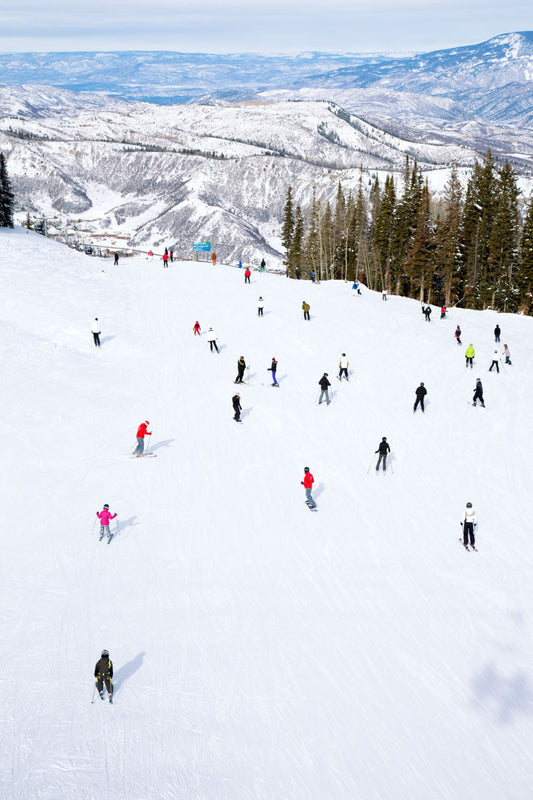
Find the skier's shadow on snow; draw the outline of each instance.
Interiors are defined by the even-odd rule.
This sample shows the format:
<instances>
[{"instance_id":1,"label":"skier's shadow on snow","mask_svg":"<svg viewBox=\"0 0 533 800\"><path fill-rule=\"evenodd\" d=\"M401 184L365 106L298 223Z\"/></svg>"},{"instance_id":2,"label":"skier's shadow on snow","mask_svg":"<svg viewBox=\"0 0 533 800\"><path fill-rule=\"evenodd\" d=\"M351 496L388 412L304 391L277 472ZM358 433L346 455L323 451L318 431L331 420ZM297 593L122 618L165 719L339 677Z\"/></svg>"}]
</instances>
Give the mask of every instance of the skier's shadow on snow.
<instances>
[{"instance_id":1,"label":"skier's shadow on snow","mask_svg":"<svg viewBox=\"0 0 533 800\"><path fill-rule=\"evenodd\" d=\"M119 530L119 534L121 534L125 528L136 526L140 523L136 522L137 518L136 515L125 520L118 519Z\"/></svg>"},{"instance_id":2,"label":"skier's shadow on snow","mask_svg":"<svg viewBox=\"0 0 533 800\"><path fill-rule=\"evenodd\" d=\"M523 671L518 671L510 676L498 671L497 667L491 663L486 666L481 673L474 677L472 684L474 696L472 703L476 707L483 707L492 710L497 724L502 725L511 723L515 714L531 714L533 710L533 694L527 674Z\"/></svg>"},{"instance_id":3,"label":"skier's shadow on snow","mask_svg":"<svg viewBox=\"0 0 533 800\"><path fill-rule=\"evenodd\" d=\"M101 344L107 343L108 342L118 337L115 336L117 335L109 335L101 338Z\"/></svg>"},{"instance_id":4,"label":"skier's shadow on snow","mask_svg":"<svg viewBox=\"0 0 533 800\"><path fill-rule=\"evenodd\" d=\"M150 452L157 450L163 447L167 447L171 445L174 440L175 439L169 439L167 440L162 440L154 444L150 447Z\"/></svg>"},{"instance_id":5,"label":"skier's shadow on snow","mask_svg":"<svg viewBox=\"0 0 533 800\"><path fill-rule=\"evenodd\" d=\"M114 685L114 694L116 695L120 691L121 687L133 674L140 669L143 664L144 656L146 655L145 651L142 651L132 660L123 665L114 675L113 681Z\"/></svg>"},{"instance_id":6,"label":"skier's shadow on snow","mask_svg":"<svg viewBox=\"0 0 533 800\"><path fill-rule=\"evenodd\" d=\"M223 344L221 346L219 343L218 347L218 351L219 353L228 348L227 347L227 346Z\"/></svg>"},{"instance_id":7,"label":"skier's shadow on snow","mask_svg":"<svg viewBox=\"0 0 533 800\"><path fill-rule=\"evenodd\" d=\"M322 494L325 488L324 484L320 483L313 491L314 497L317 498Z\"/></svg>"}]
</instances>

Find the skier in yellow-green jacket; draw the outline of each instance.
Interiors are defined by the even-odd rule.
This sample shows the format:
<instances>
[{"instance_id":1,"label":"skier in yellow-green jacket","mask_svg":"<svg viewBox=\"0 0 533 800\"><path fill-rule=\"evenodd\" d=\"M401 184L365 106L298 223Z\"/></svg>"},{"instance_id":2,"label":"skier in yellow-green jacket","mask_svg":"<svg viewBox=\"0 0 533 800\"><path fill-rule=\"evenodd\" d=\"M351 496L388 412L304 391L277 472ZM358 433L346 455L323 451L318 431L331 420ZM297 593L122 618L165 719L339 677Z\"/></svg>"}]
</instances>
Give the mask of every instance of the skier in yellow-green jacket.
<instances>
[{"instance_id":1,"label":"skier in yellow-green jacket","mask_svg":"<svg viewBox=\"0 0 533 800\"><path fill-rule=\"evenodd\" d=\"M467 367L470 365L471 368L473 368L473 360L475 356L475 350L471 342L465 352L465 356L466 360L465 366Z\"/></svg>"}]
</instances>

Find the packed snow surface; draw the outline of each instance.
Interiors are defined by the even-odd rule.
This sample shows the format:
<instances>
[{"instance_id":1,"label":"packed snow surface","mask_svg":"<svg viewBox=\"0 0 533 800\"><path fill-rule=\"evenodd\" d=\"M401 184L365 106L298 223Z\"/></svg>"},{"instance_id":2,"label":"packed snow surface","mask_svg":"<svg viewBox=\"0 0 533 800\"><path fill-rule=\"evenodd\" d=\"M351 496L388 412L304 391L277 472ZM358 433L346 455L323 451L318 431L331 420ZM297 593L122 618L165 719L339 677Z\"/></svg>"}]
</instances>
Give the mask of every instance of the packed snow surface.
<instances>
[{"instance_id":1,"label":"packed snow surface","mask_svg":"<svg viewBox=\"0 0 533 800\"><path fill-rule=\"evenodd\" d=\"M246 286L242 270L222 265L122 260L116 268L19 229L0 232L2 409L4 429L2 483L0 797L15 800L162 800L356 800L522 800L531 797L533 724L532 474L533 319L451 308L447 319L425 322L418 302L380 295L339 282L318 285L255 272ZM115 668L115 704L92 702L94 666L103 647L109 649ZM466 552L458 539L465 502L475 504L479 553ZM99 542L94 513L106 503L118 514L118 531L110 544ZM250 366L241 392L244 423L231 419L237 358L243 354ZM150 420L152 458L130 459L138 424ZM388 474L375 474L374 450L385 435L393 452ZM314 473L318 513L309 513L301 484L304 465ZM514 364L488 374L493 349L509 344ZM413 413L414 390L422 379L428 390L426 413ZM318 380L329 372L332 405L317 405ZM484 382L486 409L469 405L477 376ZM350 383L336 380L338 359L345 351L350 361ZM102 321L102 348L95 349L89 329L95 315ZM221 353L210 353L205 333L210 325L216 329ZM475 370L465 369L464 347L472 342L476 349ZM271 356L277 356L279 389L271 388ZM311 303L311 321L302 320L302 300ZM458 348L453 335L457 323L463 329L463 346ZM264 318L256 316L259 294L266 300ZM497 320L502 328L501 346L491 335ZM204 335L192 336L196 318Z\"/></svg>"}]
</instances>

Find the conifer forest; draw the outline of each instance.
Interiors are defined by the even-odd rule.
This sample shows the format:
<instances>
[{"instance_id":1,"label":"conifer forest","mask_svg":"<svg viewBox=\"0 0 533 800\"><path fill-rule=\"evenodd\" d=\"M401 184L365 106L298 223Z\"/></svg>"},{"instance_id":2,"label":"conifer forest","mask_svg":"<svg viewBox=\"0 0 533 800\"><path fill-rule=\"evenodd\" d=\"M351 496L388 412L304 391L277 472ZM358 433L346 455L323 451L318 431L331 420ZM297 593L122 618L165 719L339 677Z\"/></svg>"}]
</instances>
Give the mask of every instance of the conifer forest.
<instances>
[{"instance_id":1,"label":"conifer forest","mask_svg":"<svg viewBox=\"0 0 533 800\"><path fill-rule=\"evenodd\" d=\"M416 163L406 158L402 194L398 193L392 176L388 175L382 184L375 177L369 195L364 191L362 173L357 192L345 194L339 184L334 205L324 201L314 193L310 207L306 209L294 204L292 188L288 189L284 210L281 236L289 275L307 278L314 272L317 280L337 279L363 282L371 289L407 296L428 303L531 314L533 310L533 200L524 201L517 186L517 175L509 163L497 164L489 150L480 162L476 161L465 188L461 185L457 165L452 165L450 176L440 199L433 197Z\"/></svg>"}]
</instances>

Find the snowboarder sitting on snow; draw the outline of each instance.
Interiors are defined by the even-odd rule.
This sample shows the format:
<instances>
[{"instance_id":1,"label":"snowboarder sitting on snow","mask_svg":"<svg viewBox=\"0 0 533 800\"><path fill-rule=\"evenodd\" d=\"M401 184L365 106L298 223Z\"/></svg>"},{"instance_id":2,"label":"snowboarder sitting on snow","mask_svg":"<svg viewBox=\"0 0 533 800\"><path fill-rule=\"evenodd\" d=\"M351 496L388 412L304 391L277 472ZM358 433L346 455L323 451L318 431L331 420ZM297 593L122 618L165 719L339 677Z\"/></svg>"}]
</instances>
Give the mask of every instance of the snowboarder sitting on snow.
<instances>
[{"instance_id":1,"label":"snowboarder sitting on snow","mask_svg":"<svg viewBox=\"0 0 533 800\"><path fill-rule=\"evenodd\" d=\"M321 404L323 400L324 394L326 399L328 406L330 403L328 392L328 387L331 385L328 379L328 373L324 373L322 377L318 382L321 388L319 400L319 404Z\"/></svg>"},{"instance_id":2,"label":"snowboarder sitting on snow","mask_svg":"<svg viewBox=\"0 0 533 800\"><path fill-rule=\"evenodd\" d=\"M277 364L278 364L277 360L273 356L272 359L271 366L267 369L272 372L273 387L274 386L279 386L279 385L276 379Z\"/></svg>"},{"instance_id":3,"label":"snowboarder sitting on snow","mask_svg":"<svg viewBox=\"0 0 533 800\"><path fill-rule=\"evenodd\" d=\"M240 396L238 393L233 396L232 401L234 412L234 420L240 422L240 414L242 409L240 402Z\"/></svg>"},{"instance_id":4,"label":"snowboarder sitting on snow","mask_svg":"<svg viewBox=\"0 0 533 800\"><path fill-rule=\"evenodd\" d=\"M463 522L463 543L466 548L470 540L470 544L473 548L475 545L474 526L477 524L474 511L471 502L467 502Z\"/></svg>"},{"instance_id":5,"label":"snowboarder sitting on snow","mask_svg":"<svg viewBox=\"0 0 533 800\"><path fill-rule=\"evenodd\" d=\"M457 327L455 331L455 337L458 344L459 345L461 345L461 329L459 325L457 325Z\"/></svg>"},{"instance_id":6,"label":"snowboarder sitting on snow","mask_svg":"<svg viewBox=\"0 0 533 800\"><path fill-rule=\"evenodd\" d=\"M264 302L262 297L259 297L258 302L258 316L263 316Z\"/></svg>"},{"instance_id":7,"label":"snowboarder sitting on snow","mask_svg":"<svg viewBox=\"0 0 533 800\"><path fill-rule=\"evenodd\" d=\"M145 436L149 436L153 434L146 429L150 425L149 421L145 421L139 425L138 430L136 436L137 441L137 445L135 449L133 454L139 457L143 456L144 450L144 440Z\"/></svg>"},{"instance_id":8,"label":"snowboarder sitting on snow","mask_svg":"<svg viewBox=\"0 0 533 800\"><path fill-rule=\"evenodd\" d=\"M304 320L310 320L310 316L309 313L310 309L310 305L305 301L304 302L303 300L302 307L304 314Z\"/></svg>"},{"instance_id":9,"label":"snowboarder sitting on snow","mask_svg":"<svg viewBox=\"0 0 533 800\"><path fill-rule=\"evenodd\" d=\"M473 405L476 406L478 399L484 408L485 406L483 396L483 389L481 380L478 378L476 381L476 385L474 390L473 401Z\"/></svg>"},{"instance_id":10,"label":"snowboarder sitting on snow","mask_svg":"<svg viewBox=\"0 0 533 800\"><path fill-rule=\"evenodd\" d=\"M505 363L509 365L512 365L510 351L507 345L508 344L505 344L503 353L505 357Z\"/></svg>"},{"instance_id":11,"label":"snowboarder sitting on snow","mask_svg":"<svg viewBox=\"0 0 533 800\"><path fill-rule=\"evenodd\" d=\"M316 508L316 504L312 496L312 488L314 481L314 477L310 472L309 467L304 467L304 480L300 482L304 486L306 495L306 502L310 508Z\"/></svg>"},{"instance_id":12,"label":"snowboarder sitting on snow","mask_svg":"<svg viewBox=\"0 0 533 800\"><path fill-rule=\"evenodd\" d=\"M113 674L113 664L109 657L109 652L104 649L99 660L95 665L94 676L96 679L96 686L100 696L103 700L103 692L104 682L109 695L109 701L112 702L113 690L113 685L111 681Z\"/></svg>"},{"instance_id":13,"label":"snowboarder sitting on snow","mask_svg":"<svg viewBox=\"0 0 533 800\"><path fill-rule=\"evenodd\" d=\"M112 537L110 532L109 525L111 520L117 517L116 513L112 515L109 510L109 505L104 503L103 510L99 512L97 510L96 514L100 521L100 531L99 542L103 539L105 533L107 536L109 542Z\"/></svg>"},{"instance_id":14,"label":"snowboarder sitting on snow","mask_svg":"<svg viewBox=\"0 0 533 800\"><path fill-rule=\"evenodd\" d=\"M196 321L193 328L194 334L195 335L201 335L201 327L199 321Z\"/></svg>"},{"instance_id":15,"label":"snowboarder sitting on snow","mask_svg":"<svg viewBox=\"0 0 533 800\"><path fill-rule=\"evenodd\" d=\"M386 437L383 437L375 453L379 455L376 467L376 471L378 471L380 466L381 462L383 463L383 471L386 472L386 467L387 453L390 453L390 448L388 443Z\"/></svg>"},{"instance_id":16,"label":"snowboarder sitting on snow","mask_svg":"<svg viewBox=\"0 0 533 800\"><path fill-rule=\"evenodd\" d=\"M473 360L475 356L475 350L472 344L469 344L469 347L466 349L465 354L466 362L465 366L468 367L469 364L472 369L473 367Z\"/></svg>"},{"instance_id":17,"label":"snowboarder sitting on snow","mask_svg":"<svg viewBox=\"0 0 533 800\"><path fill-rule=\"evenodd\" d=\"M235 380L235 383L242 383L243 381L244 372L246 367L246 364L243 356L241 356L238 360L238 365L237 363L238 370L238 374Z\"/></svg>"},{"instance_id":18,"label":"snowboarder sitting on snow","mask_svg":"<svg viewBox=\"0 0 533 800\"><path fill-rule=\"evenodd\" d=\"M495 366L498 373L499 373L499 355L497 350L495 350L493 354L493 357L489 371L492 371L493 367Z\"/></svg>"},{"instance_id":19,"label":"snowboarder sitting on snow","mask_svg":"<svg viewBox=\"0 0 533 800\"><path fill-rule=\"evenodd\" d=\"M349 362L347 358L345 353L342 353L339 363L339 373L338 377L341 382L343 375L347 381L349 380L348 376L348 372Z\"/></svg>"},{"instance_id":20,"label":"snowboarder sitting on snow","mask_svg":"<svg viewBox=\"0 0 533 800\"><path fill-rule=\"evenodd\" d=\"M424 398L427 392L422 381L415 391L416 399L413 410L413 413L416 412L418 405L420 404L422 412L424 413Z\"/></svg>"}]
</instances>

